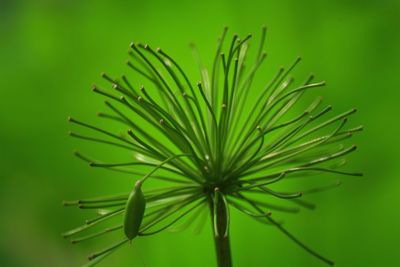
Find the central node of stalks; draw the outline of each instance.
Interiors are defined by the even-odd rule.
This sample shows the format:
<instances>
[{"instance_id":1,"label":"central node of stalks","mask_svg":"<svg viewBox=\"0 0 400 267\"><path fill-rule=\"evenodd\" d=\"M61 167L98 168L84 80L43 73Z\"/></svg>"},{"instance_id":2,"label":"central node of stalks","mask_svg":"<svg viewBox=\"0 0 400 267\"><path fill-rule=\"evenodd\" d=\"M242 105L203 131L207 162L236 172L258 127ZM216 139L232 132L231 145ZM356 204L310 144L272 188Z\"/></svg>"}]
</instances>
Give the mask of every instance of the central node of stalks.
<instances>
[{"instance_id":1,"label":"central node of stalks","mask_svg":"<svg viewBox=\"0 0 400 267\"><path fill-rule=\"evenodd\" d=\"M217 182L203 184L205 185L203 187L203 192L207 195L212 195L214 194L216 189L218 190L225 195L229 195L237 191L241 188L241 184L239 183L232 183L232 181L215 181Z\"/></svg>"}]
</instances>

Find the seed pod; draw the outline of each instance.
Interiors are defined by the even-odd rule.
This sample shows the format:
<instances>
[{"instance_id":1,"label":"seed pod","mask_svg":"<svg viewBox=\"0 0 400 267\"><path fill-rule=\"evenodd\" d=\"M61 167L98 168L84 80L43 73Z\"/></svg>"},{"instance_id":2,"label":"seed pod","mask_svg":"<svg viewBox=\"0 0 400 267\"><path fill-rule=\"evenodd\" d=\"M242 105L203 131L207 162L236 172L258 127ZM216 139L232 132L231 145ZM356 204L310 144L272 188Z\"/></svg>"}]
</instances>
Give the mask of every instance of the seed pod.
<instances>
[{"instance_id":1,"label":"seed pod","mask_svg":"<svg viewBox=\"0 0 400 267\"><path fill-rule=\"evenodd\" d=\"M137 236L139 232L140 226L144 215L146 203L142 189L141 191L142 179L136 182L135 186L130 195L127 201L125 210L124 227L124 232L127 238L131 240Z\"/></svg>"}]
</instances>

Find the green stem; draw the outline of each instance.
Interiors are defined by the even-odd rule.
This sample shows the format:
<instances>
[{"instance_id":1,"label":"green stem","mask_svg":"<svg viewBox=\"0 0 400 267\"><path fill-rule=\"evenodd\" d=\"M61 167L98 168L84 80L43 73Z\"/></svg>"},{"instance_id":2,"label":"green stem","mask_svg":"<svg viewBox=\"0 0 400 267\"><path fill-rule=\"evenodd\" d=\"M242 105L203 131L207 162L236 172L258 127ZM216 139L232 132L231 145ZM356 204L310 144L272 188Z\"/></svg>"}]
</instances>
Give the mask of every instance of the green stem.
<instances>
[{"instance_id":1,"label":"green stem","mask_svg":"<svg viewBox=\"0 0 400 267\"><path fill-rule=\"evenodd\" d=\"M229 232L225 237L224 234L226 227L227 220L226 216L225 207L221 201L217 204L220 205L216 214L218 217L217 223L218 233L215 232L215 228L213 226L214 236L214 242L215 244L218 267L232 267L232 261L230 247ZM210 203L210 207L211 213L212 223L214 222L214 218L213 203L211 199Z\"/></svg>"}]
</instances>

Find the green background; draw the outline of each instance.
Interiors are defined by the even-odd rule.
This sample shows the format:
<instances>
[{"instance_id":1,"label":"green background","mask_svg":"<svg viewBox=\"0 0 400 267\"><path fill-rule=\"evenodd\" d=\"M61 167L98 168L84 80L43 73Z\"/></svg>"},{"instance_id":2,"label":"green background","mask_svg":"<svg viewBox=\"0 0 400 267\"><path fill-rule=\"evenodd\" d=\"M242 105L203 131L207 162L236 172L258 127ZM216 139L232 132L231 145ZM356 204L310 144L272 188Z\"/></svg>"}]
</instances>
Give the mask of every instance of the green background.
<instances>
[{"instance_id":1,"label":"green background","mask_svg":"<svg viewBox=\"0 0 400 267\"><path fill-rule=\"evenodd\" d=\"M363 179L345 178L342 187L312 197L319 209L285 217L286 226L308 244L334 260L338 266L399 266L400 218L398 205L400 201L399 127L400 67L400 1L394 1L208 1L173 2L169 1L22 1L2 0L0 6L0 209L0 266L28 267L80 266L88 253L107 244L107 238L73 246L60 237L60 233L79 224L84 219L84 212L62 207L61 200L130 190L135 178L90 168L72 156L71 150L77 148L94 153L118 153L70 138L66 134L70 127L66 119L70 114L88 121L96 121L95 112L103 108L102 99L89 91L92 82L101 82L99 75L103 70L115 75L130 72L125 65L129 43L134 40L162 47L184 65L195 81L199 79L188 43L194 41L197 45L206 64L211 60L218 36L225 25L242 35L252 32L258 35L261 25L266 24L269 30L266 49L269 55L266 69L272 70L281 65L289 65L298 54L303 57L300 74L312 71L321 79L328 80L328 86L322 93L327 103L332 103L337 113L355 106L360 110L351 120L354 125L361 122L366 130L352 140L361 148L351 158L350 169L364 171ZM214 251L210 223L199 236L189 230L179 233L165 233L149 238L139 239L115 253L99 266L215 266ZM235 266L324 266L273 228L258 223L234 212L232 226L232 250Z\"/></svg>"}]
</instances>

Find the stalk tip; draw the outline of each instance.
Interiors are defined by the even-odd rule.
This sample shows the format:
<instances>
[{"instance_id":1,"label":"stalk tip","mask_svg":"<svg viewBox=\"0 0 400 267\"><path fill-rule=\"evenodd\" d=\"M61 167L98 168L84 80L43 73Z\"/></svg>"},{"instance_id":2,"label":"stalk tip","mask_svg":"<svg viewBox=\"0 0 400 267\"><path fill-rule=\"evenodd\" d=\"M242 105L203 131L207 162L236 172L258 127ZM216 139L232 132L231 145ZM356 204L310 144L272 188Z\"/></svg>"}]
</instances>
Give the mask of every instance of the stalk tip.
<instances>
[{"instance_id":1,"label":"stalk tip","mask_svg":"<svg viewBox=\"0 0 400 267\"><path fill-rule=\"evenodd\" d=\"M140 179L136 181L135 184L135 188L140 188L143 182L143 181L144 180Z\"/></svg>"},{"instance_id":2,"label":"stalk tip","mask_svg":"<svg viewBox=\"0 0 400 267\"><path fill-rule=\"evenodd\" d=\"M92 254L87 257L89 261L91 261L96 258L96 254Z\"/></svg>"}]
</instances>

